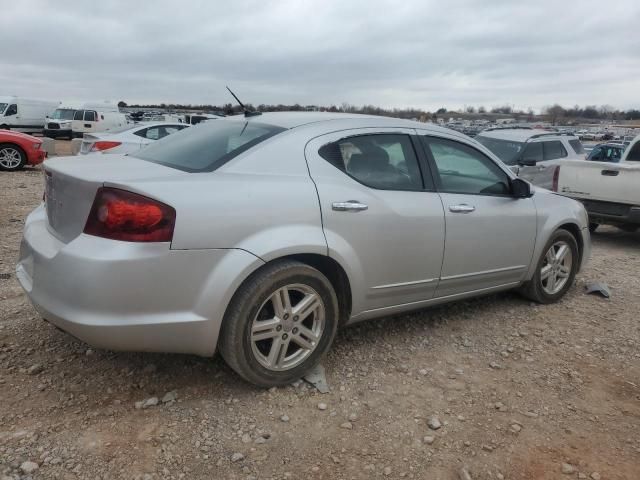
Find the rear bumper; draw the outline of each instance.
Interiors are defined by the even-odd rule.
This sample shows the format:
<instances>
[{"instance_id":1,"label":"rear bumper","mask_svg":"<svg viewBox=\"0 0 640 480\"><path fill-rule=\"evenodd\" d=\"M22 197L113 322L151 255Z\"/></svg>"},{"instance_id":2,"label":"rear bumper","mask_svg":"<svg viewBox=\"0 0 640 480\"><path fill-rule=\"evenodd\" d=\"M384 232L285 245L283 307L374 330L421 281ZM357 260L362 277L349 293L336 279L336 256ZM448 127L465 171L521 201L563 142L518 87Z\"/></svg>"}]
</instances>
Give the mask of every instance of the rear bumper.
<instances>
[{"instance_id":1,"label":"rear bumper","mask_svg":"<svg viewBox=\"0 0 640 480\"><path fill-rule=\"evenodd\" d=\"M171 250L166 243L147 244L113 241L82 234L67 244L61 242L48 231L45 209L41 205L27 218L16 275L34 306L45 319L79 339L97 347L113 350L186 353L210 357L215 351L218 334L225 309L239 282L236 278L253 269L258 259L247 252L233 249L191 250Z\"/></svg>"}]
</instances>

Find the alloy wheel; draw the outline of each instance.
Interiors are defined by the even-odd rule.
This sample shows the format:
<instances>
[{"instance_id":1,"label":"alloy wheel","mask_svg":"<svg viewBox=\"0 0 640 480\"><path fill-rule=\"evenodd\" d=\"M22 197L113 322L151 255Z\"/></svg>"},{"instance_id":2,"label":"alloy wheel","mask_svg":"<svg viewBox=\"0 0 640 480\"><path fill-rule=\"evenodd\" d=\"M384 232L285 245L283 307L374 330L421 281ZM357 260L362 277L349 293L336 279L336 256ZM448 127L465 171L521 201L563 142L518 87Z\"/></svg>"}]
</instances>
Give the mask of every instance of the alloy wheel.
<instances>
[{"instance_id":1,"label":"alloy wheel","mask_svg":"<svg viewBox=\"0 0 640 480\"><path fill-rule=\"evenodd\" d=\"M323 334L325 326L325 307L321 297L313 288L302 284L292 284L276 289L261 306L251 324L250 339L252 352L257 361L264 367L273 371L289 370L299 365L312 354L318 345Z\"/></svg>"},{"instance_id":2,"label":"alloy wheel","mask_svg":"<svg viewBox=\"0 0 640 480\"><path fill-rule=\"evenodd\" d=\"M542 289L549 295L554 295L560 292L566 285L571 274L573 262L573 254L571 248L567 242L561 240L554 243L546 253L544 261L540 271L540 277L542 284Z\"/></svg>"},{"instance_id":3,"label":"alloy wheel","mask_svg":"<svg viewBox=\"0 0 640 480\"><path fill-rule=\"evenodd\" d=\"M0 166L8 170L18 168L22 160L20 152L16 149L12 147L5 147L0 150Z\"/></svg>"}]
</instances>

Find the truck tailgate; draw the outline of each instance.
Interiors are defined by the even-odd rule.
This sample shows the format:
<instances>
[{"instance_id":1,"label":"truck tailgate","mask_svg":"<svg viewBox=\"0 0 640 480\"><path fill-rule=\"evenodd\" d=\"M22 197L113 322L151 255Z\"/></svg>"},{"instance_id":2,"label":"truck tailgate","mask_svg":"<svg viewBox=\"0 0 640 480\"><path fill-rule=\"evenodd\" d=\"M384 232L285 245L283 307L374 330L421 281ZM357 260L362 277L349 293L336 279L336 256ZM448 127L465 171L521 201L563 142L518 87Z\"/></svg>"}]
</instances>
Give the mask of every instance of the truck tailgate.
<instances>
[{"instance_id":1,"label":"truck tailgate","mask_svg":"<svg viewBox=\"0 0 640 480\"><path fill-rule=\"evenodd\" d=\"M640 205L640 165L628 163L612 163L578 160L576 161L566 161L561 164L558 180L558 192L569 197L580 199L619 203L633 205Z\"/></svg>"}]
</instances>

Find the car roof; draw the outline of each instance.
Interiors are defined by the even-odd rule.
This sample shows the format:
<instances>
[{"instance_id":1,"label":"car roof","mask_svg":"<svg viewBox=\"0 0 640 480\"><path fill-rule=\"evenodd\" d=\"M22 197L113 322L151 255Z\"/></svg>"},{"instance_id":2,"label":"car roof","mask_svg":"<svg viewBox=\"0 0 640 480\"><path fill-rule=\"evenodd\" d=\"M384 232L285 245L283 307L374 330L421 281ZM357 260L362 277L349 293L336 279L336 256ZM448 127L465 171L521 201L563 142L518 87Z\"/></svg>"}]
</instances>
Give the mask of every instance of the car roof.
<instances>
[{"instance_id":1,"label":"car roof","mask_svg":"<svg viewBox=\"0 0 640 480\"><path fill-rule=\"evenodd\" d=\"M242 115L235 115L222 118L220 121L248 121L273 125L283 128L290 129L326 123L328 130L335 126L341 129L375 127L382 128L389 127L409 128L432 131L459 137L468 138L464 135L451 129L432 124L392 117L361 114L324 112L265 112L260 115L246 117ZM208 125L214 124L207 122Z\"/></svg>"},{"instance_id":2,"label":"car roof","mask_svg":"<svg viewBox=\"0 0 640 480\"><path fill-rule=\"evenodd\" d=\"M503 140L525 142L535 136L539 136L543 135L545 137L559 136L568 137L566 133L555 132L539 129L515 128L513 129L504 129L486 130L480 133L481 136Z\"/></svg>"}]
</instances>

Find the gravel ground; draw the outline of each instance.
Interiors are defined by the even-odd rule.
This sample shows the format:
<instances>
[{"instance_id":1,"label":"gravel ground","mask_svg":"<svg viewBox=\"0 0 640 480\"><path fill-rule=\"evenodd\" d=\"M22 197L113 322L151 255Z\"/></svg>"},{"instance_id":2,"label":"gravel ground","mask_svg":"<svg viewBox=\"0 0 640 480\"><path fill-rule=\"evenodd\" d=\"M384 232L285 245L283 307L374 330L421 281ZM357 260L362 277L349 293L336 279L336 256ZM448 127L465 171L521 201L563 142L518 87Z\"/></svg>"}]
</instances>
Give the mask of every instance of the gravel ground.
<instances>
[{"instance_id":1,"label":"gravel ground","mask_svg":"<svg viewBox=\"0 0 640 480\"><path fill-rule=\"evenodd\" d=\"M593 258L565 299L557 305L537 306L510 292L369 323L342 330L324 363L331 391L322 395L304 383L266 391L245 384L217 357L212 359L175 355L120 353L95 350L40 320L13 275L25 215L40 202L43 187L39 168L0 175L0 275L0 293L0 479L28 478L253 479L358 479L383 478L446 479L640 479L640 236L605 227L593 236ZM609 283L613 294L610 300L583 294L584 284L591 279ZM59 141L59 153L69 144Z\"/></svg>"}]
</instances>

